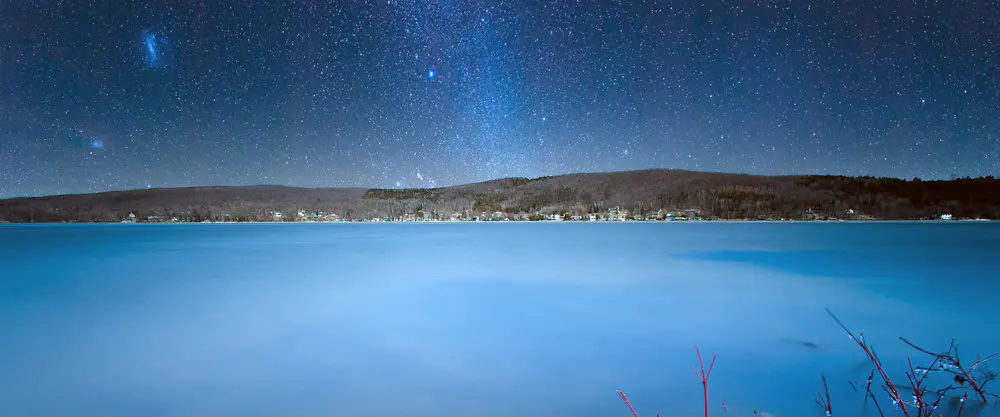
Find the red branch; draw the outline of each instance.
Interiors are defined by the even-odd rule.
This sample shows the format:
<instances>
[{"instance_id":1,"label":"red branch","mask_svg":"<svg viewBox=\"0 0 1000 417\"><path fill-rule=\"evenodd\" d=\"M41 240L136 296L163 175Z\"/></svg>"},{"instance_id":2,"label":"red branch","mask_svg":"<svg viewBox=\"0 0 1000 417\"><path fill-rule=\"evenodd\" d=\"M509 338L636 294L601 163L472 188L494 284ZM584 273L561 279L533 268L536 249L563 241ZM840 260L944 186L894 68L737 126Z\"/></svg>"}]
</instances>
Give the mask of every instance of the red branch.
<instances>
[{"instance_id":1,"label":"red branch","mask_svg":"<svg viewBox=\"0 0 1000 417\"><path fill-rule=\"evenodd\" d=\"M692 370L703 386L704 413L706 417L708 417L709 410L708 403L708 396L707 383L713 368L717 355L713 353L713 357L707 372L705 370L702 357L700 350L697 345L695 346L700 368L700 372L693 367Z\"/></svg>"},{"instance_id":2,"label":"red branch","mask_svg":"<svg viewBox=\"0 0 1000 417\"><path fill-rule=\"evenodd\" d=\"M827 417L832 417L832 409L830 397L828 387L827 381L824 374L821 373L825 395L825 397L819 393L817 393L817 398L815 401L823 408L825 412Z\"/></svg>"},{"instance_id":3,"label":"red branch","mask_svg":"<svg viewBox=\"0 0 1000 417\"><path fill-rule=\"evenodd\" d=\"M936 362L940 362L941 366L936 367L932 366L927 368L928 371L932 371L937 370L946 372L955 376L955 381L964 386L967 381L969 388L977 395L982 403L987 404L988 402L987 396L998 398L997 394L987 393L983 387L971 374L974 369L998 354L994 353L976 361L972 366L967 369L962 367L958 355L958 348L952 339L947 352L943 353L935 353L919 347L901 336L899 339L911 347L921 352L934 357Z\"/></svg>"},{"instance_id":4,"label":"red branch","mask_svg":"<svg viewBox=\"0 0 1000 417\"><path fill-rule=\"evenodd\" d=\"M968 391L966 391L960 401L960 404L958 412L956 417L961 417L962 413L964 409L964 406L968 397Z\"/></svg>"},{"instance_id":5,"label":"red branch","mask_svg":"<svg viewBox=\"0 0 1000 417\"><path fill-rule=\"evenodd\" d=\"M619 396L627 406L628 408L631 412L633 416L634 417L638 417L638 416L634 409L628 400L624 392L619 390L617 392Z\"/></svg>"},{"instance_id":6,"label":"red branch","mask_svg":"<svg viewBox=\"0 0 1000 417\"><path fill-rule=\"evenodd\" d=\"M869 360L874 364L875 368L884 383L883 388L889 396L892 401L902 412L905 417L910 417L897 388L892 382L886 372L883 368L880 360L874 351L864 340L863 333L857 338L829 309L825 309L828 313L842 328L849 336L864 352ZM884 416L875 396L871 395L881 416Z\"/></svg>"}]
</instances>

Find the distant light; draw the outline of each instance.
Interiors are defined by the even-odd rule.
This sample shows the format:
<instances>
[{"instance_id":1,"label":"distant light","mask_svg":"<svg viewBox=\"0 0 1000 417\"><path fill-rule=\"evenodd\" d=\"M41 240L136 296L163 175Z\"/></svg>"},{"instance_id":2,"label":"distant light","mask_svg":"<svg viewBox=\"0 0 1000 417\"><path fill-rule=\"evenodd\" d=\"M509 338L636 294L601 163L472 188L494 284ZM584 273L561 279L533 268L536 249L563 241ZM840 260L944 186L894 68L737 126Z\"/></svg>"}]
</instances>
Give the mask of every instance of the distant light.
<instances>
[{"instance_id":1,"label":"distant light","mask_svg":"<svg viewBox=\"0 0 1000 417\"><path fill-rule=\"evenodd\" d=\"M429 71L428 69L428 77L429 79L433 79L435 77L435 73L434 69L430 69Z\"/></svg>"}]
</instances>

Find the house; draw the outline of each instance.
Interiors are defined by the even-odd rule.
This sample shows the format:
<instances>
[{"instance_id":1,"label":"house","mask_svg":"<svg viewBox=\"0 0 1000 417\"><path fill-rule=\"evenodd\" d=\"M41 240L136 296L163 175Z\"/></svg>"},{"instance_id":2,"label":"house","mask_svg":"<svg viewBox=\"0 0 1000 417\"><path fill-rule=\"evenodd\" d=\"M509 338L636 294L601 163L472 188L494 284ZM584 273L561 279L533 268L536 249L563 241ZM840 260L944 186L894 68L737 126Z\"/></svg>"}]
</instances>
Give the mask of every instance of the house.
<instances>
[{"instance_id":1,"label":"house","mask_svg":"<svg viewBox=\"0 0 1000 417\"><path fill-rule=\"evenodd\" d=\"M942 214L940 217L941 220L951 220L953 219L953 215L951 214Z\"/></svg>"},{"instance_id":2,"label":"house","mask_svg":"<svg viewBox=\"0 0 1000 417\"><path fill-rule=\"evenodd\" d=\"M122 220L122 223L135 223L137 219L136 215L134 213L130 213L129 215Z\"/></svg>"},{"instance_id":3,"label":"house","mask_svg":"<svg viewBox=\"0 0 1000 417\"><path fill-rule=\"evenodd\" d=\"M590 214L589 217L589 221L596 221L598 220L598 216L595 214Z\"/></svg>"},{"instance_id":4,"label":"house","mask_svg":"<svg viewBox=\"0 0 1000 417\"><path fill-rule=\"evenodd\" d=\"M607 220L618 221L625 221L628 217L629 211L619 206L617 206L612 208L608 209L608 215Z\"/></svg>"}]
</instances>

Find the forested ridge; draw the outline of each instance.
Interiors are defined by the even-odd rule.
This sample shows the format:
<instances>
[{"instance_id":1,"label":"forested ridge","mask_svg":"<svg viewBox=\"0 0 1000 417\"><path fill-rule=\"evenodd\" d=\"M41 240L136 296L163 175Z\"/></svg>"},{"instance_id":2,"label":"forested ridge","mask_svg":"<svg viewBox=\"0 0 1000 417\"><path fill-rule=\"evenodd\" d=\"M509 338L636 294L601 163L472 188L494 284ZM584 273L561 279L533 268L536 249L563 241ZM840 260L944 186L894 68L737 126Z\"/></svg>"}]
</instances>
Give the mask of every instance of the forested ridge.
<instances>
[{"instance_id":1,"label":"forested ridge","mask_svg":"<svg viewBox=\"0 0 1000 417\"><path fill-rule=\"evenodd\" d=\"M342 219L396 218L405 214L418 213L425 217L444 218L455 213L557 213L576 215L607 212L610 208L619 207L640 215L661 210L699 210L703 218L738 219L792 219L861 216L865 218L890 219L938 218L944 213L959 218L979 218L1000 219L1000 182L993 177L963 178L944 181L906 180L891 178L832 176L762 176L670 170L645 170L624 172L575 174L537 178L510 178L450 187L413 189L307 188L272 186L204 187L154 189L0 200L0 222L116 222L133 213L138 218L176 218L180 221L273 221L275 213L335 213Z\"/></svg>"}]
</instances>

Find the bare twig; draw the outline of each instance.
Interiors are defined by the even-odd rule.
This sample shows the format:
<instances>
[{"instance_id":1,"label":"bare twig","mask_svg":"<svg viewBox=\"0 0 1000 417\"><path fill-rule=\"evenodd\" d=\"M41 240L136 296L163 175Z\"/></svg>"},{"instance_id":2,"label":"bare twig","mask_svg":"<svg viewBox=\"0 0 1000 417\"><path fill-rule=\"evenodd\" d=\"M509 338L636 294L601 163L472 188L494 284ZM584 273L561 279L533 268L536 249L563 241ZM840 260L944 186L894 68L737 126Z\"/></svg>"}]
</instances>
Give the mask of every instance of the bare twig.
<instances>
[{"instance_id":1,"label":"bare twig","mask_svg":"<svg viewBox=\"0 0 1000 417\"><path fill-rule=\"evenodd\" d=\"M713 369L717 354L716 356L714 353L707 373L705 370L702 357L700 350L697 345L695 346L700 368L700 372L693 367L692 370L703 386L703 391L704 411L705 417L708 417L709 410L708 407L708 396L707 383Z\"/></svg>"},{"instance_id":2,"label":"bare twig","mask_svg":"<svg viewBox=\"0 0 1000 417\"><path fill-rule=\"evenodd\" d=\"M961 417L968 395L968 391L966 391L960 401L960 404L958 412L956 417Z\"/></svg>"},{"instance_id":3,"label":"bare twig","mask_svg":"<svg viewBox=\"0 0 1000 417\"><path fill-rule=\"evenodd\" d=\"M928 373L923 371L919 376L908 356L907 361L909 370L905 373L914 393L912 402L905 403L915 408L918 417L931 417L933 409L924 399L926 392L926 388L924 382ZM932 367L935 365L932 363Z\"/></svg>"},{"instance_id":4,"label":"bare twig","mask_svg":"<svg viewBox=\"0 0 1000 417\"><path fill-rule=\"evenodd\" d=\"M637 413L636 412L632 406L627 398L627 397L624 392L619 390L617 392L619 396L623 401L626 405L634 417L638 417Z\"/></svg>"},{"instance_id":5,"label":"bare twig","mask_svg":"<svg viewBox=\"0 0 1000 417\"><path fill-rule=\"evenodd\" d=\"M977 359L977 365L981 362L981 366L980 371L983 375L980 386L985 392L987 384L997 379L998 375L997 373L989 369L988 365L985 361L985 359Z\"/></svg>"},{"instance_id":6,"label":"bare twig","mask_svg":"<svg viewBox=\"0 0 1000 417\"><path fill-rule=\"evenodd\" d=\"M821 373L821 377L823 382L823 386L825 394L825 398L821 393L817 393L816 403L825 411L827 417L832 417L832 409L828 387L827 381L824 374Z\"/></svg>"},{"instance_id":7,"label":"bare twig","mask_svg":"<svg viewBox=\"0 0 1000 417\"><path fill-rule=\"evenodd\" d=\"M873 368L866 380L865 385L865 400L866 402L870 396L874 399L874 397L872 397L871 386L872 382L874 378L874 374L875 370Z\"/></svg>"},{"instance_id":8,"label":"bare twig","mask_svg":"<svg viewBox=\"0 0 1000 417\"><path fill-rule=\"evenodd\" d=\"M950 342L948 350L943 353L936 353L920 347L911 342L905 338L899 337L901 341L920 352L931 356L935 358L935 363L925 369L927 372L934 371L939 371L953 375L953 380L960 386L975 393L984 404L989 402L987 397L1000 398L997 394L986 392L983 385L973 377L972 373L975 369L998 354L994 353L982 358L978 359L973 365L966 369L961 364L958 352L958 347L953 340ZM994 379L996 375L991 375L987 372L983 381L988 382Z\"/></svg>"},{"instance_id":9,"label":"bare twig","mask_svg":"<svg viewBox=\"0 0 1000 417\"><path fill-rule=\"evenodd\" d=\"M894 405L898 407L905 417L910 417L909 413L904 404L897 388L888 376L883 367L880 360L874 351L864 340L863 333L857 338L829 309L825 309L828 313L841 327L856 344L863 350L867 357L873 364L883 382L883 388L890 398ZM884 416L875 396L871 395L878 409L880 416ZM871 394L869 385L868 394ZM871 377L868 381L870 385Z\"/></svg>"}]
</instances>

